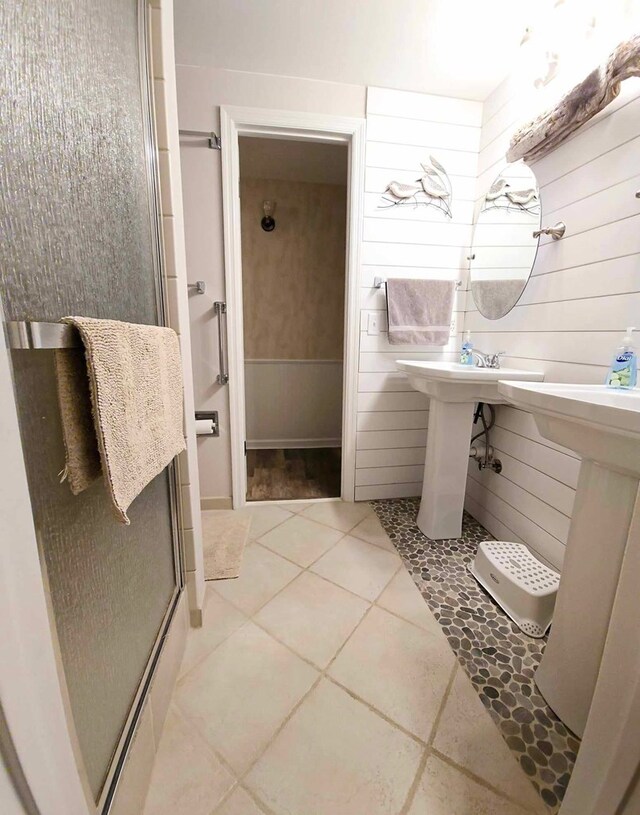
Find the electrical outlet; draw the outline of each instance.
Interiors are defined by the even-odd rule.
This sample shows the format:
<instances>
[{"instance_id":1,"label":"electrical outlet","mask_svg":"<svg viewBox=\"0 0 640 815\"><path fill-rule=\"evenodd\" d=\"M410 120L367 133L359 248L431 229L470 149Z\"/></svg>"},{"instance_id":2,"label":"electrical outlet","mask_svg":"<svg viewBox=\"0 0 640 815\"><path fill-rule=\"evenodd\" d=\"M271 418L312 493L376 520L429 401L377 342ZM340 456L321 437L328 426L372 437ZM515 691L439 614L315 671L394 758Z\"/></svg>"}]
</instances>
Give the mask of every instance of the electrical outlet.
<instances>
[{"instance_id":1,"label":"electrical outlet","mask_svg":"<svg viewBox=\"0 0 640 815\"><path fill-rule=\"evenodd\" d=\"M380 327L381 317L380 313L376 312L369 312L368 316L367 329L367 334L371 336L378 335L380 334Z\"/></svg>"}]
</instances>

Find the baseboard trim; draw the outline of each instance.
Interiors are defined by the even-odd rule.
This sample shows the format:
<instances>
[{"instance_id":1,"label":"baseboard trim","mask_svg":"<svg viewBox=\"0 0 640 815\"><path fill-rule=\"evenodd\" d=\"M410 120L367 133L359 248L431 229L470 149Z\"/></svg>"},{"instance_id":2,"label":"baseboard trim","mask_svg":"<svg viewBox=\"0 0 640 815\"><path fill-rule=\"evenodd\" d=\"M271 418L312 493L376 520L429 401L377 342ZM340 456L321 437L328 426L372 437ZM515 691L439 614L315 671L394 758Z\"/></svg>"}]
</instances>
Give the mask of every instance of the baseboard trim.
<instances>
[{"instance_id":1,"label":"baseboard trim","mask_svg":"<svg viewBox=\"0 0 640 815\"><path fill-rule=\"evenodd\" d=\"M224 510L233 508L233 502L231 497L221 496L223 497L201 497L200 504L201 511L212 510Z\"/></svg>"},{"instance_id":2,"label":"baseboard trim","mask_svg":"<svg viewBox=\"0 0 640 815\"><path fill-rule=\"evenodd\" d=\"M340 448L342 443L342 438L320 438L316 439L279 439L257 440L247 440L246 445L247 450L254 449L299 449L322 448Z\"/></svg>"}]
</instances>

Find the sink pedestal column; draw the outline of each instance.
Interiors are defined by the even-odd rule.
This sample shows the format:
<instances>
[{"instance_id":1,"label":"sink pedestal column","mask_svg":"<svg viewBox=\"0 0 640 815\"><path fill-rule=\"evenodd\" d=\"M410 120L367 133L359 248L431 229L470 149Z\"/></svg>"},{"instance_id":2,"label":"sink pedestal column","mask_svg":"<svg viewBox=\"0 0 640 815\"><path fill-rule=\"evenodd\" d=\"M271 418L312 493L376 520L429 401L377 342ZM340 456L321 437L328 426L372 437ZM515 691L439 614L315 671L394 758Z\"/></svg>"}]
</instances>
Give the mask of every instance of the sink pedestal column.
<instances>
[{"instance_id":1,"label":"sink pedestal column","mask_svg":"<svg viewBox=\"0 0 640 815\"><path fill-rule=\"evenodd\" d=\"M548 704L568 727L579 736L583 735L598 675L634 508L639 483L636 477L607 469L587 459L583 459L551 632L535 681Z\"/></svg>"},{"instance_id":2,"label":"sink pedestal column","mask_svg":"<svg viewBox=\"0 0 640 815\"><path fill-rule=\"evenodd\" d=\"M475 404L471 402L444 402L431 397L429 411L425 469L421 504L416 524L426 536L432 539L458 538L461 534L462 518L467 476L470 441Z\"/></svg>"}]
</instances>

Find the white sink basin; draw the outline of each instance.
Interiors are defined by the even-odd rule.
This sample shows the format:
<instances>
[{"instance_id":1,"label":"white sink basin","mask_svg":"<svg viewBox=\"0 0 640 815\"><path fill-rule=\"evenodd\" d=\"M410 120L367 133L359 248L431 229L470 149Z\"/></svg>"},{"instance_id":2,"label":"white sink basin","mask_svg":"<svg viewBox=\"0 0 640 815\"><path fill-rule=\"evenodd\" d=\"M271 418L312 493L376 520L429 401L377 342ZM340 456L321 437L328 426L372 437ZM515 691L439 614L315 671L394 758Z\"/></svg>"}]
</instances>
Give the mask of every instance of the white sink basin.
<instances>
[{"instance_id":1,"label":"white sink basin","mask_svg":"<svg viewBox=\"0 0 640 815\"><path fill-rule=\"evenodd\" d=\"M539 381L545 377L542 372L505 368L484 368L447 362L396 360L397 368L407 374L410 386L430 397L426 456L422 495L417 524L423 533L432 539L459 538L461 533L470 441L472 433L475 403L479 401L495 404L506 400L498 391L498 381L505 379Z\"/></svg>"},{"instance_id":2,"label":"white sink basin","mask_svg":"<svg viewBox=\"0 0 640 815\"><path fill-rule=\"evenodd\" d=\"M568 727L581 736L588 718L623 562L640 481L640 390L618 391L595 385L547 384L500 382L499 389L502 395L515 405L532 412L541 435L578 453L582 461L555 613L549 641L535 680L546 700Z\"/></svg>"},{"instance_id":3,"label":"white sink basin","mask_svg":"<svg viewBox=\"0 0 640 815\"><path fill-rule=\"evenodd\" d=\"M397 368L406 373L413 388L434 398L447 402L472 402L483 401L494 405L506 401L498 391L498 380L527 381L543 381L544 373L503 367L498 369L459 364L461 363L402 360L396 360Z\"/></svg>"},{"instance_id":4,"label":"white sink basin","mask_svg":"<svg viewBox=\"0 0 640 815\"><path fill-rule=\"evenodd\" d=\"M536 384L501 382L498 389L510 402L534 413L539 430L547 438L609 468L640 476L640 390L626 391L610 389L600 385L546 384Z\"/></svg>"}]
</instances>

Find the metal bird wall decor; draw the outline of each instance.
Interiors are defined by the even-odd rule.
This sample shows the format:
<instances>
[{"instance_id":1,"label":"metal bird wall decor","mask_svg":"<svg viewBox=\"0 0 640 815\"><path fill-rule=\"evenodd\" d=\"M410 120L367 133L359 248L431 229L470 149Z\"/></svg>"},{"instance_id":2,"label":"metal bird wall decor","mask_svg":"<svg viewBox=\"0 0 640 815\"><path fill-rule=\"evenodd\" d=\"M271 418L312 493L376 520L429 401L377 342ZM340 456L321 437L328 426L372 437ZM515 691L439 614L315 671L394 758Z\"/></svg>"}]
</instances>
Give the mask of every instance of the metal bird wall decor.
<instances>
[{"instance_id":1,"label":"metal bird wall decor","mask_svg":"<svg viewBox=\"0 0 640 815\"><path fill-rule=\"evenodd\" d=\"M446 170L433 156L429 156L429 163L421 163L422 173L414 184L410 184L393 181L389 183L382 196L382 203L378 207L384 209L392 207L410 205L414 207L423 206L431 206L443 212L450 219L452 215L450 204L452 193L451 183Z\"/></svg>"},{"instance_id":2,"label":"metal bird wall decor","mask_svg":"<svg viewBox=\"0 0 640 815\"><path fill-rule=\"evenodd\" d=\"M515 189L500 175L493 183L486 193L481 212L493 209L500 209L510 211L525 211L535 215L540 213L540 203L537 190L533 188L521 189Z\"/></svg>"}]
</instances>

